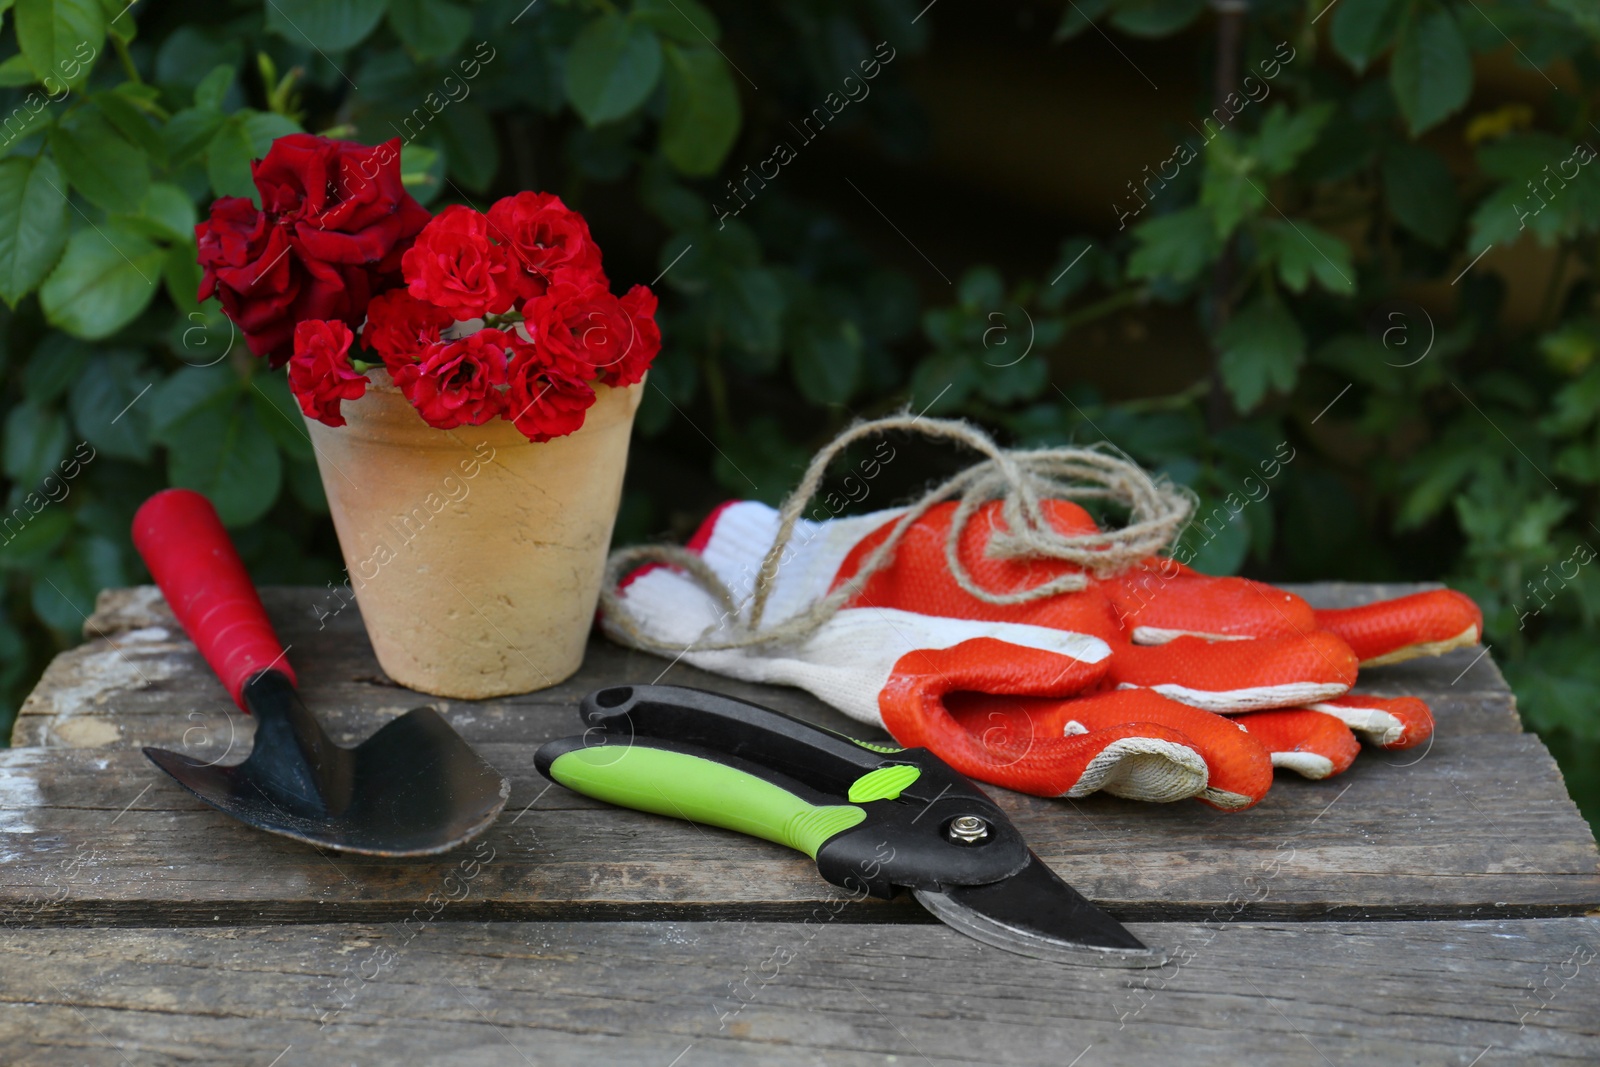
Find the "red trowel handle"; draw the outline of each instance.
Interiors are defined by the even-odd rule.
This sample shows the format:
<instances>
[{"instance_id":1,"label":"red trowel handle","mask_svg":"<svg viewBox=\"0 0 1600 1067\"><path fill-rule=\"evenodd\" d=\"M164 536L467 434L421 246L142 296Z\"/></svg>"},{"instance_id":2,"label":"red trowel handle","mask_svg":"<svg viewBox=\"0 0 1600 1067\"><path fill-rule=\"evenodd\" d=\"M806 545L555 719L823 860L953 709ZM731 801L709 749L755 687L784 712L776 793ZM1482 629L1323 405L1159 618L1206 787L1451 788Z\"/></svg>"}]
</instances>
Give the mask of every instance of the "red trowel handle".
<instances>
[{"instance_id":1,"label":"red trowel handle","mask_svg":"<svg viewBox=\"0 0 1600 1067\"><path fill-rule=\"evenodd\" d=\"M255 588L210 502L196 491L169 488L150 497L134 515L132 539L178 620L241 709L241 690L250 677L269 666L294 679L281 644L272 627Z\"/></svg>"}]
</instances>

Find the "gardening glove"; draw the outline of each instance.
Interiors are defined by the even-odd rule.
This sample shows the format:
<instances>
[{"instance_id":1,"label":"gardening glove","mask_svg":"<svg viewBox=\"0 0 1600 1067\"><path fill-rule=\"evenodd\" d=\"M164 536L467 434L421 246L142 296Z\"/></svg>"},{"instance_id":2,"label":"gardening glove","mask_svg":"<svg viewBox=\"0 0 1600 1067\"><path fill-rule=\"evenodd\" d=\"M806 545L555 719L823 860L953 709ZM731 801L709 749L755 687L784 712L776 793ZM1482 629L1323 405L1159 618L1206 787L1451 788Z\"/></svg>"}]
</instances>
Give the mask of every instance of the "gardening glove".
<instances>
[{"instance_id":1,"label":"gardening glove","mask_svg":"<svg viewBox=\"0 0 1600 1067\"><path fill-rule=\"evenodd\" d=\"M1348 767L1357 747L1346 721L1394 747L1425 739L1432 723L1420 702L1344 698L1355 676L1356 656L1341 638L1318 629L1310 607L1288 593L1236 579L1212 579L1158 560L1147 560L1136 583L1091 582L1086 589L1020 604L993 605L960 589L946 564L944 546L955 505L939 505L913 523L888 566L873 574L825 626L791 648L696 649L735 629L731 602L721 606L692 578L672 569L645 567L624 581L617 602L627 609L602 621L624 643L675 645L697 666L752 680L798 684L859 719L883 726L904 743L928 746L968 775L1035 794L1081 796L1097 789L1153 801L1194 795L1224 809L1246 808L1266 793L1274 763L1320 778ZM851 575L902 513L884 512L852 519L801 524L774 574L767 619L791 618ZM740 602L748 597L777 528L777 514L760 503L727 504L710 517L689 545ZM986 551L988 535L1003 523L996 505L985 505L963 531L959 556L979 585L996 590L1030 588L1072 566L1053 561L991 559ZM1052 524L1065 534L1094 529L1087 515L1073 504L1047 502ZM1232 722L1210 713L1308 704L1317 710L1256 712ZM1369 608L1358 619L1368 632L1385 633L1384 615ZM1411 646L1402 644L1373 653L1383 656Z\"/></svg>"},{"instance_id":2,"label":"gardening glove","mask_svg":"<svg viewBox=\"0 0 1600 1067\"><path fill-rule=\"evenodd\" d=\"M1027 731L987 712L1094 691L1103 684L1111 653L1103 639L1075 631L999 621L955 618L875 605L842 608L802 640L785 645L703 648L738 633L731 604L720 604L701 583L678 569L651 563L619 582L616 608L601 615L604 630L622 643L680 650L679 658L707 670L751 681L800 686L854 718L885 728L905 745L924 745L971 777L1046 796L1081 796L1096 791L1163 802L1202 794L1213 785L1206 751L1186 732L1130 711L1155 704L1181 718L1205 717L1226 728L1234 759L1215 751L1225 787L1235 764L1248 789L1270 780L1270 760L1260 746L1221 719L1147 693L1108 693L1082 714L1092 725L1069 737L1060 727L1020 749L1014 742ZM834 580L840 560L882 517L848 520L807 527L778 571L767 616L778 622L805 610ZM774 531L773 512L760 504L736 504L719 510L689 544L738 600L747 598ZM953 718L952 707L976 723Z\"/></svg>"},{"instance_id":3,"label":"gardening glove","mask_svg":"<svg viewBox=\"0 0 1600 1067\"><path fill-rule=\"evenodd\" d=\"M1349 609L1314 610L1301 598L1276 587L1244 579L1206 577L1172 560L1150 559L1109 579L1092 579L1088 591L1103 594L1115 622L1111 629L1094 626L1100 610L1093 595L1065 594L1021 604L995 604L973 597L953 579L943 551L954 506L940 505L919 520L898 547L894 564L870 577L853 601L890 603L918 610L1077 628L1100 636L1115 650L1107 680L1119 688L1149 688L1179 702L1229 715L1267 744L1275 763L1317 779L1346 769L1359 747L1350 731L1382 748L1408 748L1431 737L1433 717L1418 698L1349 697L1357 663L1390 663L1477 643L1481 632L1481 612L1469 598L1450 590L1435 590ZM1001 560L988 550L993 532L1004 525L998 503L984 506L962 532L958 557L978 586L995 591L1032 588L1073 567L1052 560ZM1049 501L1044 505L1055 529L1070 536L1098 530L1086 511L1071 502ZM844 581L893 529L892 516L853 548L839 568ZM1263 708L1299 708L1270 714L1237 714Z\"/></svg>"}]
</instances>

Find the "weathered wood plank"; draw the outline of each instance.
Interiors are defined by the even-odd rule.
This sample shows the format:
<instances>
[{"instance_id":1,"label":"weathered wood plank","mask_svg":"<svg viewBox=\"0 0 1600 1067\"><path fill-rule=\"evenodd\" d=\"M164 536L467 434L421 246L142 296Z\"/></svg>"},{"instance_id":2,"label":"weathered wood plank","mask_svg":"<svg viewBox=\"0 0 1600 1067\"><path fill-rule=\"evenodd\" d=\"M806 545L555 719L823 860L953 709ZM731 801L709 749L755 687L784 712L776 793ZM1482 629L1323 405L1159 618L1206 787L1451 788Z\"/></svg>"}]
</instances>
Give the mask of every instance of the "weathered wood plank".
<instances>
[{"instance_id":1,"label":"weathered wood plank","mask_svg":"<svg viewBox=\"0 0 1600 1067\"><path fill-rule=\"evenodd\" d=\"M9 934L0 985L0 1047L15 1065L149 1063L427 1063L457 1065L622 1062L660 1065L865 1063L1156 1064L1592 1063L1599 1060L1600 920L1460 923L1147 925L1135 932L1180 954L1160 971L1139 972L1036 962L978 944L942 927L842 924L823 913L811 924L471 924L443 920L411 928L360 925L74 932L33 930Z\"/></svg>"},{"instance_id":2,"label":"weathered wood plank","mask_svg":"<svg viewBox=\"0 0 1600 1067\"><path fill-rule=\"evenodd\" d=\"M1261 807L1230 817L1191 802L1159 807L1101 797L1053 802L1002 792L1002 799L1045 861L1124 917L1195 918L1238 903L1253 917L1446 917L1580 914L1600 900L1596 847L1541 743L1523 733L1491 659L1460 652L1463 666L1412 674L1441 719L1435 744L1419 753L1364 753L1351 772L1329 782L1305 782L1286 772ZM251 719L238 714L152 589L104 594L90 627L108 636L58 658L25 706L18 742L43 746L0 754L0 857L10 857L0 912L16 923L195 923L222 914L234 921L390 918L410 911L451 865L334 859L239 826L189 797L138 756L138 745L157 744L208 760L235 761L250 747ZM504 859L474 917L752 917L790 913L831 897L809 864L762 842L603 806L554 786L533 772L533 752L540 743L575 731L577 698L596 686L662 677L667 661L596 642L580 675L542 693L472 704L431 701L515 783L509 812L488 838ZM405 708L428 700L383 679L353 606L317 625L333 600L312 590L267 589L267 602L298 666L303 691L341 741L354 741ZM739 684L679 664L663 680L729 691L844 730L863 728L799 691ZM93 874L63 886L61 872L87 853L97 858ZM1449 685L1469 665L1483 685L1470 691ZM1405 664L1369 673L1380 690Z\"/></svg>"},{"instance_id":3,"label":"weathered wood plank","mask_svg":"<svg viewBox=\"0 0 1600 1067\"><path fill-rule=\"evenodd\" d=\"M1045 862L1122 918L1199 918L1228 907L1250 916L1443 918L1581 914L1600 903L1595 849L1543 747L1533 737L1514 734L1487 746L1474 737L1443 740L1411 767L1373 753L1339 780L1321 783L1285 780L1250 813L1227 815L1194 803L1154 806L1100 796L1070 803L995 791ZM8 875L0 889L0 919L20 923L113 923L378 920L402 917L434 889L455 858L391 860L329 855L249 829L201 805L127 750L16 749L0 755L0 855ZM741 918L792 916L836 895L802 856L741 835L602 805L545 782L532 770L532 745L489 740L486 719L533 711L479 711L462 731L513 778L512 805L484 840L495 854L481 882L484 895L464 910L468 918Z\"/></svg>"},{"instance_id":4,"label":"weathered wood plank","mask_svg":"<svg viewBox=\"0 0 1600 1067\"><path fill-rule=\"evenodd\" d=\"M1539 741L1522 733L1502 682L1485 655L1482 688L1460 692L1436 679L1424 693L1440 711L1438 738L1421 753L1365 753L1346 776L1313 784L1286 773L1262 806L1242 815L1224 815L1190 802L1159 807L1098 797L1075 803L1001 794L1035 849L1064 875L1124 917L1195 918L1238 902L1252 916L1446 917L1581 913L1600 899L1595 846ZM405 914L434 886L449 862L325 859L305 847L245 829L188 797L137 756L137 745L158 743L206 760L234 761L249 749L251 729L150 591L106 593L91 625L109 636L59 657L24 709L23 736L42 746L0 754L0 855L10 857L0 910L14 922L127 923L274 920L386 919ZM514 780L510 812L487 838L499 856L473 918L571 917L597 913L634 918L785 915L831 897L808 863L767 844L602 805L549 786L531 767L537 744L575 731L577 697L600 684L659 678L668 662L596 642L581 674L552 690L477 704L434 701L473 745ZM319 626L315 590L272 589L265 596L301 674L303 691L336 736L349 743L424 697L385 683L352 606ZM799 691L744 685L677 665L664 680L731 691L839 729L864 729ZM93 877L61 877L85 852L97 856ZM1373 671L1379 690L1390 674Z\"/></svg>"}]
</instances>

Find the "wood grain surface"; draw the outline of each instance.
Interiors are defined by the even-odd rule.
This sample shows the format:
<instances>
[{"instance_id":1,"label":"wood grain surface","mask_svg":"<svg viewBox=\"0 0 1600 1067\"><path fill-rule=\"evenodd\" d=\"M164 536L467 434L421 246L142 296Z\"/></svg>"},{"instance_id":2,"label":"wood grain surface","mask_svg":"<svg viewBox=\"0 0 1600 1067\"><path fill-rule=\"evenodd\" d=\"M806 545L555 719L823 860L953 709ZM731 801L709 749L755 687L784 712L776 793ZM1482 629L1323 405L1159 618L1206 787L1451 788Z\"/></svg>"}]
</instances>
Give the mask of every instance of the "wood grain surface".
<instances>
[{"instance_id":1,"label":"wood grain surface","mask_svg":"<svg viewBox=\"0 0 1600 1067\"><path fill-rule=\"evenodd\" d=\"M1521 731L1512 698L1490 656L1468 651L1367 672L1362 686L1378 692L1412 692L1431 701L1441 722L1431 747L1401 754L1366 750L1346 775L1317 783L1283 772L1264 803L1246 813L1224 814L1194 802L1155 806L1098 795L1078 801L1048 800L993 790L1038 853L1063 876L1122 919L1204 920L1224 908L1250 918L1473 918L1584 914L1600 901L1595 845L1539 740ZM392 921L408 915L436 886L452 859L385 860L324 853L249 829L200 804L151 767L138 751L148 743L227 763L249 751L250 729L151 590L109 592L88 626L102 636L58 658L24 708L15 750L0 753L0 851L8 870L0 895L0 921L27 924ZM532 767L538 744L577 731L576 700L592 688L624 681L663 681L731 691L829 726L874 735L803 693L734 682L595 640L582 672L553 690L476 704L432 700L388 684L372 655L353 605L319 622L331 602L310 589L268 589L265 597L311 705L339 738L351 743L410 706L431 702L514 783L507 813L484 840L495 850L479 897L459 911L464 919L795 919L838 894L803 856L730 832L613 808L549 784ZM914 904L873 904L857 910L872 920L920 915ZM1321 601L1348 601L1364 590L1323 586L1310 591ZM1401 591L1366 587L1367 597Z\"/></svg>"},{"instance_id":2,"label":"wood grain surface","mask_svg":"<svg viewBox=\"0 0 1600 1067\"><path fill-rule=\"evenodd\" d=\"M1034 962L974 942L938 925L852 925L822 916L810 923L467 923L440 919L423 927L353 924L172 930L24 931L8 933L0 987L0 1058L16 1067L61 1065L425 1063L435 1065L624 1064L660 1067L748 1064L1047 1064L1053 1067L1183 1063L1187 1067L1292 1064L1590 1064L1600 1061L1600 920L1261 924L1242 921L1134 926L1136 934L1179 953L1165 969L1143 972Z\"/></svg>"},{"instance_id":3,"label":"wood grain surface","mask_svg":"<svg viewBox=\"0 0 1600 1067\"><path fill-rule=\"evenodd\" d=\"M1360 689L1427 698L1440 723L1433 745L1412 753L1365 752L1346 775L1317 784L1284 774L1259 808L1229 816L1190 802L1156 807L1099 796L1068 803L994 791L1043 859L1173 958L1157 971L1058 966L991 949L940 925L911 901L847 901L801 855L733 833L606 807L543 781L532 768L539 743L577 731L577 699L602 684L658 681L720 689L862 737L871 733L798 691L741 684L596 641L580 674L546 692L474 704L431 700L393 685L376 664L356 613L327 590L271 588L263 593L311 704L338 739L351 744L406 708L432 703L514 783L509 811L485 837L443 858L388 861L326 853L248 829L192 800L139 753L149 743L224 763L243 758L252 733L151 588L104 593L81 646L58 657L22 710L13 749L0 751L0 1064L450 1064L987 1064L1112 1065L1600 1063L1600 918L1596 846L1542 744L1523 730L1509 689L1483 649L1365 672ZM1318 604L1348 604L1409 591L1409 587L1323 585L1302 590Z\"/></svg>"}]
</instances>

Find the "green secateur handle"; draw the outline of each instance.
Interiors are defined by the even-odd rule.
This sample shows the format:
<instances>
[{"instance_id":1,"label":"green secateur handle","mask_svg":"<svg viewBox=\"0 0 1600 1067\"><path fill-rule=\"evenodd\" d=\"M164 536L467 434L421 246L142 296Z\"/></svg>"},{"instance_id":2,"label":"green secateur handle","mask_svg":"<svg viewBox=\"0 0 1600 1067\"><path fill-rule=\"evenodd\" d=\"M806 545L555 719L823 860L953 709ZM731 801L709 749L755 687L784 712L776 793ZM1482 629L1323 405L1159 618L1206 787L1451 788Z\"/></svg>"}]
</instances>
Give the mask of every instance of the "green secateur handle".
<instances>
[{"instance_id":1,"label":"green secateur handle","mask_svg":"<svg viewBox=\"0 0 1600 1067\"><path fill-rule=\"evenodd\" d=\"M925 749L901 749L859 742L745 701L685 687L640 685L602 689L586 697L580 710L589 732L548 743L535 756L539 771L573 791L620 806L728 829L791 847L813 858L828 882L886 897L903 888L988 884L1010 875L1030 861L1027 847L1000 809L987 796ZM991 831L978 847L961 843L947 831L962 816L978 816Z\"/></svg>"},{"instance_id":2,"label":"green secateur handle","mask_svg":"<svg viewBox=\"0 0 1600 1067\"><path fill-rule=\"evenodd\" d=\"M868 812L859 805L827 803L825 798L809 799L756 773L716 759L656 745L661 743L637 739L628 747L577 748L555 756L545 774L571 790L619 806L732 830L791 847L814 859L823 843L833 836L866 820Z\"/></svg>"}]
</instances>

